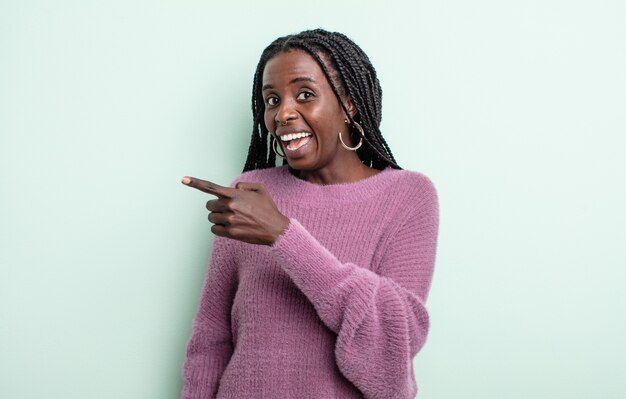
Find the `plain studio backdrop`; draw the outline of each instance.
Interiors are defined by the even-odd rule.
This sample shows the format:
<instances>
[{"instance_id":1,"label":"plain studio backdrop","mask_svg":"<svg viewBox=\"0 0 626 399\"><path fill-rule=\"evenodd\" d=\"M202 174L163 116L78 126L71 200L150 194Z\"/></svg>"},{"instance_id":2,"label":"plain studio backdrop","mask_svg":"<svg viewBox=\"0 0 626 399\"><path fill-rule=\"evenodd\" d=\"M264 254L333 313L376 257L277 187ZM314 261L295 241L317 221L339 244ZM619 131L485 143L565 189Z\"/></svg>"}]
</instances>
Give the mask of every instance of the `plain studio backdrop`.
<instances>
[{"instance_id":1,"label":"plain studio backdrop","mask_svg":"<svg viewBox=\"0 0 626 399\"><path fill-rule=\"evenodd\" d=\"M250 97L253 73L263 48L278 36L316 27L345 32L369 54L383 86L383 132L401 166L427 174L435 183L440 197L441 221L436 269L428 305L433 322L428 341L414 361L420 399L474 398L478 399L579 398L625 399L626 395L626 234L626 4L621 0L464 1L226 2L190 1L1 1L0 17L0 398L170 399L178 396L181 385L180 370L199 296L212 239L204 205L208 196L179 184L182 175L193 175L227 185L242 170L251 131Z\"/></svg>"}]
</instances>

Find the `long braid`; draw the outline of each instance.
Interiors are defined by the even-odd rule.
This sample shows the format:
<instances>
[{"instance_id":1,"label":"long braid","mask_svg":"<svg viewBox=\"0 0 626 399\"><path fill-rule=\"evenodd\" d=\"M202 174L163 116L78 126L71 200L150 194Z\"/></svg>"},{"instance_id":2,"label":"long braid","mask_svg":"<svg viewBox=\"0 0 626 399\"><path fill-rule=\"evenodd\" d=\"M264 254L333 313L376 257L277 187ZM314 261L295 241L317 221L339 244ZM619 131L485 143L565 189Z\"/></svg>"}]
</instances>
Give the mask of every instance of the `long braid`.
<instances>
[{"instance_id":1,"label":"long braid","mask_svg":"<svg viewBox=\"0 0 626 399\"><path fill-rule=\"evenodd\" d=\"M264 122L265 105L261 91L263 71L268 60L279 53L294 50L302 50L312 56L320 66L341 106L350 120L351 133L356 140L360 140L361 135L354 127L357 120L364 132L363 142L367 144L357 150L358 156L365 165L378 169L384 169L387 165L400 170L380 130L380 125L382 118L382 90L374 68L366 54L346 36L340 33L333 33L320 29L316 29L278 38L264 50L254 75L252 97L253 128L250 145L244 171L275 166L276 156L271 147L270 134ZM357 110L356 121L350 114L341 98L346 94L351 98Z\"/></svg>"},{"instance_id":2,"label":"long braid","mask_svg":"<svg viewBox=\"0 0 626 399\"><path fill-rule=\"evenodd\" d=\"M340 42L342 51L334 54L337 57L343 57L348 65L352 66L352 62L360 64L353 67L350 71L356 73L353 79L346 79L346 84L350 97L359 97L357 101L368 106L363 109L370 114L365 120L376 122L376 126L367 126L367 128L372 128L377 130L382 119L381 108L382 91L377 78L376 73L367 56L360 48L350 45L346 45L346 41L350 43L348 39L344 37L344 41ZM376 145L370 145L382 159L383 163L388 155L395 164L395 160L380 131L371 137L376 141ZM386 155L376 150L382 146L385 150ZM365 98L360 97L357 93L360 91L365 94ZM364 75L367 77L366 81L357 78ZM339 70L342 68L343 63L338 63ZM347 76L347 72L341 71L343 76ZM359 83L356 87L351 84L353 82ZM372 89L378 89L372 93ZM370 141L366 139L366 142Z\"/></svg>"}]
</instances>

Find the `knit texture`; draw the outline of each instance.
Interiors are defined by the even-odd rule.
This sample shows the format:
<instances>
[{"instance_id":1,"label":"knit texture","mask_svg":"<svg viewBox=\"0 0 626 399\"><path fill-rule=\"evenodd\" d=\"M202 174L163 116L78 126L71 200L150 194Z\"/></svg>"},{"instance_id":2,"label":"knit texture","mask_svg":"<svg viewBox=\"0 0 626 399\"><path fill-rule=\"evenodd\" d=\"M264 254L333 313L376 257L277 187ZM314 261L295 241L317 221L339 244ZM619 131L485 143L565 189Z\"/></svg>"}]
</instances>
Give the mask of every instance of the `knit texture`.
<instances>
[{"instance_id":1,"label":"knit texture","mask_svg":"<svg viewBox=\"0 0 626 399\"><path fill-rule=\"evenodd\" d=\"M388 168L373 176L353 183L326 185L313 184L293 176L287 166L246 172L232 182L256 182L265 185L279 209L290 221L288 228L271 247L244 243L223 237L215 237L209 266L189 340L182 372L184 383L182 399L216 398L240 399L259 398L414 398L417 392L411 360L425 343L429 327L429 318L425 305L431 284L436 252L439 217L437 194L430 180L420 173Z\"/></svg>"}]
</instances>

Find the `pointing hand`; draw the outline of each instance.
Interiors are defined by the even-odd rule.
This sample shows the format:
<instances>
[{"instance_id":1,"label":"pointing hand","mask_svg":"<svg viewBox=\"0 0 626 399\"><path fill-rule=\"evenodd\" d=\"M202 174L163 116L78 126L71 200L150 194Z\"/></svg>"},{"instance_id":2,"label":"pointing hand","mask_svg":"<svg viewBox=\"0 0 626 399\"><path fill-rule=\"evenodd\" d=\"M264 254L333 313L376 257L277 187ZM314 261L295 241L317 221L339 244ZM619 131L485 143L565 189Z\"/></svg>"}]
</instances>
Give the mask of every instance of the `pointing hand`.
<instances>
[{"instance_id":1,"label":"pointing hand","mask_svg":"<svg viewBox=\"0 0 626 399\"><path fill-rule=\"evenodd\" d=\"M276 240L287 228L290 220L279 211L270 195L262 184L239 182L235 188L221 186L212 182L190 177L184 177L181 183L217 197L207 202L206 207L209 211L208 220L214 224L210 229L214 234L254 244L272 245Z\"/></svg>"}]
</instances>

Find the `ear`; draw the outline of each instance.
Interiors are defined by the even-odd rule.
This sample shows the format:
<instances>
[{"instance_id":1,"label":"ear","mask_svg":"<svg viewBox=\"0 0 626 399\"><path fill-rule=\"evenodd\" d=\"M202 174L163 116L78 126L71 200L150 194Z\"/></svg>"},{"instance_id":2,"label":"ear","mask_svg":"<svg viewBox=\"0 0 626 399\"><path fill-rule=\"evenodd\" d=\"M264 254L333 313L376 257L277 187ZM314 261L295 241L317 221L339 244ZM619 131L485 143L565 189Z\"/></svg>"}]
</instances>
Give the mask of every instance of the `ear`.
<instances>
[{"instance_id":1,"label":"ear","mask_svg":"<svg viewBox=\"0 0 626 399\"><path fill-rule=\"evenodd\" d=\"M351 117L353 117L356 115L357 111L356 106L355 106L353 101L352 100L349 96L345 96L342 100L347 108L348 111Z\"/></svg>"}]
</instances>

